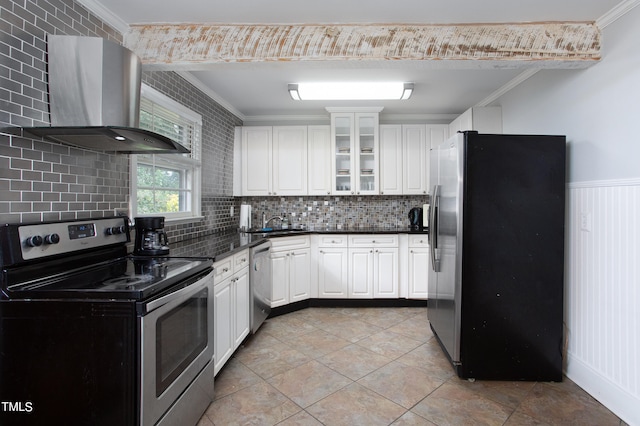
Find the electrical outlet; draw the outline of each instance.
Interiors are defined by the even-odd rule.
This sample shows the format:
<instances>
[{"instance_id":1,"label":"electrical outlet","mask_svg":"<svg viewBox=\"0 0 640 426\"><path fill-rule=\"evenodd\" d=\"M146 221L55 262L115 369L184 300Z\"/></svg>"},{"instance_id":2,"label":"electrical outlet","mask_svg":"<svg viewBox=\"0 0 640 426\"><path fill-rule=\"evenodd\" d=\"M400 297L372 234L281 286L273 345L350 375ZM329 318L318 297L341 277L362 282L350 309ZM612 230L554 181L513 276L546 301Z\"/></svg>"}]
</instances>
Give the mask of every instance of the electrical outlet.
<instances>
[{"instance_id":1,"label":"electrical outlet","mask_svg":"<svg viewBox=\"0 0 640 426\"><path fill-rule=\"evenodd\" d=\"M590 232L592 227L592 222L591 213L588 213L582 212L580 218L580 228L581 230L586 232Z\"/></svg>"},{"instance_id":2,"label":"electrical outlet","mask_svg":"<svg viewBox=\"0 0 640 426\"><path fill-rule=\"evenodd\" d=\"M234 206L231 206L230 209L230 216L232 217L234 216L234 212L235 212Z\"/></svg>"}]
</instances>

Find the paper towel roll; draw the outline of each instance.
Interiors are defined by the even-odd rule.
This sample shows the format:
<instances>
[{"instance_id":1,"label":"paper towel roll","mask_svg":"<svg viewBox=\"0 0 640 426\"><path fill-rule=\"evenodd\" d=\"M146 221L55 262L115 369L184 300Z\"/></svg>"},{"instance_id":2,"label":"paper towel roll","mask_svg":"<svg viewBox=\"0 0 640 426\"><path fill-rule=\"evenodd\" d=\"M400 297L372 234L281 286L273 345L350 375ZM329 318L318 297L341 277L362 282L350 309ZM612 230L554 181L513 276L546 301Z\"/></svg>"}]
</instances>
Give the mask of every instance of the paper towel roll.
<instances>
[{"instance_id":1,"label":"paper towel roll","mask_svg":"<svg viewBox=\"0 0 640 426\"><path fill-rule=\"evenodd\" d=\"M428 228L429 224L430 205L428 204L423 204L423 228L426 229Z\"/></svg>"},{"instance_id":2,"label":"paper towel roll","mask_svg":"<svg viewBox=\"0 0 640 426\"><path fill-rule=\"evenodd\" d=\"M242 231L246 231L250 229L251 227L251 206L246 204L242 204L241 206L240 215L240 228Z\"/></svg>"}]
</instances>

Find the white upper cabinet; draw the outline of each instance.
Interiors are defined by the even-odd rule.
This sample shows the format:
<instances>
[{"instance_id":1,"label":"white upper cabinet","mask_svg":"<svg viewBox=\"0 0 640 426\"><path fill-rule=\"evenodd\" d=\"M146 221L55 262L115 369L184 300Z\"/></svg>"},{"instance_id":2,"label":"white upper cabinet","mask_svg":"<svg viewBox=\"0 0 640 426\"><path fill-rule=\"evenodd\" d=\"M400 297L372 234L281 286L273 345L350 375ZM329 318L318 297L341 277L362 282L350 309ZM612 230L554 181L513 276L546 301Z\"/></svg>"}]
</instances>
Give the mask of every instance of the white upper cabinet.
<instances>
[{"instance_id":1,"label":"white upper cabinet","mask_svg":"<svg viewBox=\"0 0 640 426\"><path fill-rule=\"evenodd\" d=\"M378 113L355 113L356 133L356 163L355 167L356 183L355 188L357 194L379 194L379 134Z\"/></svg>"},{"instance_id":2,"label":"white upper cabinet","mask_svg":"<svg viewBox=\"0 0 640 426\"><path fill-rule=\"evenodd\" d=\"M426 142L426 125L402 125L403 139L403 194L426 194L429 173L428 164L429 147Z\"/></svg>"},{"instance_id":3,"label":"white upper cabinet","mask_svg":"<svg viewBox=\"0 0 640 426\"><path fill-rule=\"evenodd\" d=\"M460 131L474 130L483 133L502 133L502 124L501 107L472 107L452 121L449 125L449 134L452 135Z\"/></svg>"},{"instance_id":4,"label":"white upper cabinet","mask_svg":"<svg viewBox=\"0 0 640 426\"><path fill-rule=\"evenodd\" d=\"M331 113L331 143L332 173L333 180L332 193L339 195L379 194L379 130L378 119L380 108L376 108L365 112L350 112L327 108Z\"/></svg>"},{"instance_id":5,"label":"white upper cabinet","mask_svg":"<svg viewBox=\"0 0 640 426\"><path fill-rule=\"evenodd\" d=\"M242 127L241 153L242 163L242 195L248 196L261 195L271 195L272 191L272 126Z\"/></svg>"},{"instance_id":6,"label":"white upper cabinet","mask_svg":"<svg viewBox=\"0 0 640 426\"><path fill-rule=\"evenodd\" d=\"M249 126L238 128L234 150L234 195L239 196L364 195L418 195L427 194L429 190L429 162L430 148L448 139L450 125L434 124L379 125L379 108L370 108L361 112L352 112L346 109L328 108L331 113L331 125L295 126Z\"/></svg>"},{"instance_id":7,"label":"white upper cabinet","mask_svg":"<svg viewBox=\"0 0 640 426\"><path fill-rule=\"evenodd\" d=\"M248 126L242 128L241 154L242 196L298 195L307 193L307 126Z\"/></svg>"},{"instance_id":8,"label":"white upper cabinet","mask_svg":"<svg viewBox=\"0 0 640 426\"><path fill-rule=\"evenodd\" d=\"M352 194L354 190L354 175L355 161L353 154L355 145L354 138L354 113L336 113L331 115L331 152L333 160L332 165L332 193L337 194Z\"/></svg>"},{"instance_id":9,"label":"white upper cabinet","mask_svg":"<svg viewBox=\"0 0 640 426\"><path fill-rule=\"evenodd\" d=\"M307 193L307 126L273 126L273 135L272 168L273 181L272 195L298 195Z\"/></svg>"},{"instance_id":10,"label":"white upper cabinet","mask_svg":"<svg viewBox=\"0 0 640 426\"><path fill-rule=\"evenodd\" d=\"M431 125L426 125L426 140L427 154L428 154L426 162L426 186L428 194L430 190L430 181L429 183L430 171L429 169L430 165L430 149L437 146L448 139L450 135L449 130L449 126L444 124L435 124Z\"/></svg>"},{"instance_id":11,"label":"white upper cabinet","mask_svg":"<svg viewBox=\"0 0 640 426\"><path fill-rule=\"evenodd\" d=\"M332 182L331 151L331 127L328 125L318 125L314 126L308 126L307 134L308 146L308 195L327 195L331 194Z\"/></svg>"},{"instance_id":12,"label":"white upper cabinet","mask_svg":"<svg viewBox=\"0 0 640 426\"><path fill-rule=\"evenodd\" d=\"M380 180L381 184L380 193L386 195L418 195L427 194L429 189L429 162L430 148L447 139L448 135L448 125L444 124L424 125L417 124L413 125L380 125Z\"/></svg>"},{"instance_id":13,"label":"white upper cabinet","mask_svg":"<svg viewBox=\"0 0 640 426\"><path fill-rule=\"evenodd\" d=\"M402 125L380 125L380 139L379 143L380 147L380 194L389 195L403 195L403 166Z\"/></svg>"}]
</instances>

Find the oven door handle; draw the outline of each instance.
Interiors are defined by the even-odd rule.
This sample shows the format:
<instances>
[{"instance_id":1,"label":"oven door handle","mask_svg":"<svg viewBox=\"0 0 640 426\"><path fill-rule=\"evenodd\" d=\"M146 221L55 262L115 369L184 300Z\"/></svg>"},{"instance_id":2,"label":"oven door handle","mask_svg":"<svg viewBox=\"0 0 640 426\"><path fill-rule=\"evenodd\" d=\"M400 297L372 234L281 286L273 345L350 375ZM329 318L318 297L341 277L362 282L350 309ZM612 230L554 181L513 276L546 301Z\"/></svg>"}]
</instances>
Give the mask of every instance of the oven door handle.
<instances>
[{"instance_id":1,"label":"oven door handle","mask_svg":"<svg viewBox=\"0 0 640 426\"><path fill-rule=\"evenodd\" d=\"M187 299L209 285L210 282L213 278L213 271L196 277L194 282L187 285L179 290L170 293L157 299L151 301L145 304L145 311L148 313L172 301L184 298Z\"/></svg>"}]
</instances>

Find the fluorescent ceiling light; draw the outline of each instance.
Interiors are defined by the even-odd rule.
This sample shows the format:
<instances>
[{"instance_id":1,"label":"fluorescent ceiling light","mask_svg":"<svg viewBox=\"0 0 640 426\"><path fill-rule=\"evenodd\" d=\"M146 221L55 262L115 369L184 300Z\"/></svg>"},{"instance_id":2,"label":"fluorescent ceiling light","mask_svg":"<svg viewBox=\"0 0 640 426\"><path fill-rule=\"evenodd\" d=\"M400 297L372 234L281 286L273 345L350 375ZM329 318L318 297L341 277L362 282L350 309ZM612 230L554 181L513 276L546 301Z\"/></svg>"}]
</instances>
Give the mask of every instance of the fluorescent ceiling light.
<instances>
[{"instance_id":1,"label":"fluorescent ceiling light","mask_svg":"<svg viewBox=\"0 0 640 426\"><path fill-rule=\"evenodd\" d=\"M327 82L323 83L305 83L289 84L288 89L290 96L295 100L401 100L405 100L410 98L413 90L413 83L393 82Z\"/></svg>"}]
</instances>

